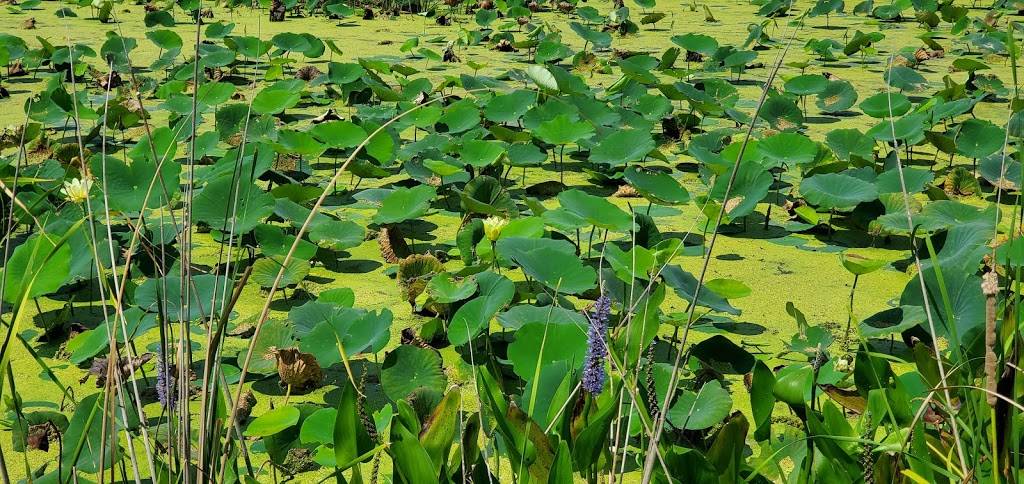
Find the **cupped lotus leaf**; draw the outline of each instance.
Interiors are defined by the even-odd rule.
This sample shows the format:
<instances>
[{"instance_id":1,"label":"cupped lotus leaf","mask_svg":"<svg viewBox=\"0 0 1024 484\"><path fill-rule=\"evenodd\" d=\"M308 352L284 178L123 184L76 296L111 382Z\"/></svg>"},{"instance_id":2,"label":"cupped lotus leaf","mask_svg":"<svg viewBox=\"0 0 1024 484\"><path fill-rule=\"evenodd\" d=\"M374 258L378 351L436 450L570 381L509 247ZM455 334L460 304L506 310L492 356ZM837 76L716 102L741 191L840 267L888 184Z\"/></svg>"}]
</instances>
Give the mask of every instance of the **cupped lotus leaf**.
<instances>
[{"instance_id":1,"label":"cupped lotus leaf","mask_svg":"<svg viewBox=\"0 0 1024 484\"><path fill-rule=\"evenodd\" d=\"M1016 191L1021 189L1021 175L1022 171L1020 162L1008 156L1004 158L1005 157L997 155L987 157L980 162L979 169L981 176L994 186L1003 190L1011 190Z\"/></svg>"},{"instance_id":2,"label":"cupped lotus leaf","mask_svg":"<svg viewBox=\"0 0 1024 484\"><path fill-rule=\"evenodd\" d=\"M981 278L972 272L942 267L941 280L935 267L925 267L922 272L924 276L929 295L942 294L948 296L948 304L931 304L935 328L939 336L947 338L951 346L969 345L973 342L970 338L978 336L974 331L979 331L984 328L985 314L985 297L981 289ZM924 306L920 284L916 277L909 281L900 298L900 306ZM954 327L959 340L952 339Z\"/></svg>"},{"instance_id":3,"label":"cupped lotus leaf","mask_svg":"<svg viewBox=\"0 0 1024 484\"><path fill-rule=\"evenodd\" d=\"M727 200L725 198L730 175L733 169L731 167L728 173L721 174L716 177L709 196L723 205L727 216L732 220L736 220L753 212L758 204L767 196L773 181L772 175L762 165L755 163L741 162Z\"/></svg>"},{"instance_id":4,"label":"cupped lotus leaf","mask_svg":"<svg viewBox=\"0 0 1024 484\"><path fill-rule=\"evenodd\" d=\"M323 154L328 147L316 139L312 134L303 131L289 130L282 130L278 132L278 141L275 146L278 152L298 155L309 158L316 158Z\"/></svg>"},{"instance_id":5,"label":"cupped lotus leaf","mask_svg":"<svg viewBox=\"0 0 1024 484\"><path fill-rule=\"evenodd\" d=\"M727 299L741 298L746 297L752 294L752 289L741 281L735 279L725 278L711 279L705 283L706 287L715 293Z\"/></svg>"},{"instance_id":6,"label":"cupped lotus leaf","mask_svg":"<svg viewBox=\"0 0 1024 484\"><path fill-rule=\"evenodd\" d=\"M881 268L887 264L886 260L872 258L849 251L843 251L838 255L843 266L847 271L856 276L864 275L875 271Z\"/></svg>"},{"instance_id":7,"label":"cupped lotus leaf","mask_svg":"<svg viewBox=\"0 0 1024 484\"><path fill-rule=\"evenodd\" d=\"M301 97L301 92L281 89L276 89L271 86L260 91L253 99L251 106L252 110L258 114L277 114L298 104Z\"/></svg>"},{"instance_id":8,"label":"cupped lotus leaf","mask_svg":"<svg viewBox=\"0 0 1024 484\"><path fill-rule=\"evenodd\" d=\"M732 408L732 399L728 391L716 380L711 380L695 392L687 390L682 393L667 413L667 417L671 424L678 429L695 430L707 429L720 422L728 416Z\"/></svg>"},{"instance_id":9,"label":"cupped lotus leaf","mask_svg":"<svg viewBox=\"0 0 1024 484\"><path fill-rule=\"evenodd\" d=\"M462 305L453 316L448 326L448 339L452 344L461 345L466 343L486 327L499 311L512 301L515 293L515 286L509 279L490 271L486 271L475 277L479 295Z\"/></svg>"},{"instance_id":10,"label":"cupped lotus leaf","mask_svg":"<svg viewBox=\"0 0 1024 484\"><path fill-rule=\"evenodd\" d=\"M661 275L667 285L673 289L679 297L688 303L694 300L698 281L692 274L675 265L667 265L661 270ZM715 311L736 315L740 314L740 310L734 307L726 300L705 285L700 291L697 300L697 305L711 309Z\"/></svg>"},{"instance_id":11,"label":"cupped lotus leaf","mask_svg":"<svg viewBox=\"0 0 1024 484\"><path fill-rule=\"evenodd\" d=\"M450 273L445 272L435 275L428 283L426 289L427 293L435 302L443 304L448 304L460 301L466 299L474 294L477 288L477 284L474 277L465 278L458 282Z\"/></svg>"},{"instance_id":12,"label":"cupped lotus leaf","mask_svg":"<svg viewBox=\"0 0 1024 484\"><path fill-rule=\"evenodd\" d=\"M225 39L225 44L237 52L244 57L251 59L261 57L267 53L272 45L267 41L262 41L256 37L244 36L232 36Z\"/></svg>"},{"instance_id":13,"label":"cupped lotus leaf","mask_svg":"<svg viewBox=\"0 0 1024 484\"><path fill-rule=\"evenodd\" d=\"M135 289L134 300L138 307L150 313L159 313L165 316L170 322L191 321L208 317L215 312L211 306L212 297L215 291L219 291L223 289L225 278L209 274L192 275L190 287L188 292L191 298L187 310L180 306L184 299L181 290L183 285L180 277L176 275L170 275L161 279L150 278L145 281Z\"/></svg>"},{"instance_id":14,"label":"cupped lotus leaf","mask_svg":"<svg viewBox=\"0 0 1024 484\"><path fill-rule=\"evenodd\" d=\"M587 349L586 334L575 326L554 324L530 323L518 329L515 333L515 340L508 346L508 357L515 373L525 380L530 381L534 379L538 366L543 367L558 361L564 361L578 368L583 362Z\"/></svg>"},{"instance_id":15,"label":"cupped lotus leaf","mask_svg":"<svg viewBox=\"0 0 1024 484\"><path fill-rule=\"evenodd\" d=\"M467 213L477 213L487 215L499 215L512 218L519 210L511 196L498 179L488 176L480 176L470 180L459 194L462 207Z\"/></svg>"},{"instance_id":16,"label":"cupped lotus leaf","mask_svg":"<svg viewBox=\"0 0 1024 484\"><path fill-rule=\"evenodd\" d=\"M871 161L874 157L874 143L872 139L856 129L849 129L838 129L830 131L826 136L826 143L838 159L845 161L849 161L855 157Z\"/></svg>"},{"instance_id":17,"label":"cupped lotus leaf","mask_svg":"<svg viewBox=\"0 0 1024 484\"><path fill-rule=\"evenodd\" d=\"M689 194L683 186L674 178L670 175L662 172L653 171L633 166L626 169L624 177L639 193L652 202L667 205L676 205L683 204L689 201Z\"/></svg>"},{"instance_id":18,"label":"cupped lotus leaf","mask_svg":"<svg viewBox=\"0 0 1024 484\"><path fill-rule=\"evenodd\" d=\"M171 30L158 29L147 31L145 35L149 39L159 48L163 50L167 50L180 49L183 45L183 40L178 34Z\"/></svg>"},{"instance_id":19,"label":"cupped lotus leaf","mask_svg":"<svg viewBox=\"0 0 1024 484\"><path fill-rule=\"evenodd\" d=\"M575 121L566 114L561 114L550 120L542 122L533 132L538 138L547 143L557 145L563 145L577 142L582 139L589 138L594 135L594 129L593 125L585 121Z\"/></svg>"},{"instance_id":20,"label":"cupped lotus leaf","mask_svg":"<svg viewBox=\"0 0 1024 484\"><path fill-rule=\"evenodd\" d=\"M518 304L501 313L497 317L499 323L506 329L515 330L532 323L544 323L568 325L574 325L582 330L586 328L588 324L586 317L581 312L556 306L543 307L526 304Z\"/></svg>"},{"instance_id":21,"label":"cupped lotus leaf","mask_svg":"<svg viewBox=\"0 0 1024 484\"><path fill-rule=\"evenodd\" d=\"M505 144L499 141L487 140L469 140L464 143L460 151L460 160L466 164L478 168L483 168L498 162L504 154L507 148Z\"/></svg>"},{"instance_id":22,"label":"cupped lotus leaf","mask_svg":"<svg viewBox=\"0 0 1024 484\"><path fill-rule=\"evenodd\" d=\"M592 225L609 230L622 232L629 231L633 225L631 216L604 198L588 194L578 189L561 192L557 198L563 208L577 215Z\"/></svg>"},{"instance_id":23,"label":"cupped lotus leaf","mask_svg":"<svg viewBox=\"0 0 1024 484\"><path fill-rule=\"evenodd\" d=\"M953 61L952 66L955 69L959 71L972 72L991 69L990 66L977 60L965 57L959 57Z\"/></svg>"},{"instance_id":24,"label":"cupped lotus leaf","mask_svg":"<svg viewBox=\"0 0 1024 484\"><path fill-rule=\"evenodd\" d=\"M290 32L282 32L275 35L271 38L271 43L280 50L288 52L303 52L310 47L309 41L303 35Z\"/></svg>"},{"instance_id":25,"label":"cupped lotus leaf","mask_svg":"<svg viewBox=\"0 0 1024 484\"><path fill-rule=\"evenodd\" d=\"M403 345L388 353L384 360L380 376L381 386L385 394L393 400L402 400L420 388L424 388L436 391L443 391L447 384L447 380L442 367L442 360L437 351L431 348L422 348L410 345Z\"/></svg>"},{"instance_id":26,"label":"cupped lotus leaf","mask_svg":"<svg viewBox=\"0 0 1024 484\"><path fill-rule=\"evenodd\" d=\"M548 155L536 145L532 143L514 143L508 148L507 159L509 165L517 167L535 166L541 164L547 160Z\"/></svg>"},{"instance_id":27,"label":"cupped lotus leaf","mask_svg":"<svg viewBox=\"0 0 1024 484\"><path fill-rule=\"evenodd\" d=\"M800 185L800 192L809 203L823 209L832 210L848 210L863 202L873 201L879 197L876 187L871 183L843 173L828 173L809 177L803 180Z\"/></svg>"},{"instance_id":28,"label":"cupped lotus leaf","mask_svg":"<svg viewBox=\"0 0 1024 484\"><path fill-rule=\"evenodd\" d=\"M501 94L494 97L488 101L483 111L486 118L491 121L498 123L513 123L518 121L535 103L538 95L532 91L518 90L507 94Z\"/></svg>"},{"instance_id":29,"label":"cupped lotus leaf","mask_svg":"<svg viewBox=\"0 0 1024 484\"><path fill-rule=\"evenodd\" d=\"M882 311L871 316L862 321L859 327L861 336L865 338L881 338L901 333L916 326L927 323L927 319L923 309L918 306L901 306Z\"/></svg>"},{"instance_id":30,"label":"cupped lotus leaf","mask_svg":"<svg viewBox=\"0 0 1024 484\"><path fill-rule=\"evenodd\" d=\"M534 82L540 88L558 92L559 87L556 79L548 69L539 65L531 65L525 71L528 78Z\"/></svg>"},{"instance_id":31,"label":"cupped lotus leaf","mask_svg":"<svg viewBox=\"0 0 1024 484\"><path fill-rule=\"evenodd\" d=\"M723 61L725 67L735 70L744 70L748 64L758 57L757 51L737 51L727 56Z\"/></svg>"},{"instance_id":32,"label":"cupped lotus leaf","mask_svg":"<svg viewBox=\"0 0 1024 484\"><path fill-rule=\"evenodd\" d=\"M313 127L310 131L311 134L329 147L342 149L358 146L368 135L364 129L352 122L340 120L336 120L319 124Z\"/></svg>"},{"instance_id":33,"label":"cupped lotus leaf","mask_svg":"<svg viewBox=\"0 0 1024 484\"><path fill-rule=\"evenodd\" d=\"M927 123L927 116L923 114L919 114L915 113L904 116L895 120L889 119L882 121L870 129L867 134L879 141L892 143L891 142L915 143L924 139L925 123Z\"/></svg>"},{"instance_id":34,"label":"cupped lotus leaf","mask_svg":"<svg viewBox=\"0 0 1024 484\"><path fill-rule=\"evenodd\" d=\"M96 393L82 398L78 403L66 429L59 434L64 449L81 449L80 452L67 452L60 456L60 465L67 469L75 467L77 471L89 473L98 473L116 461L114 457L115 447L111 439L106 439L102 419L94 418L103 412L103 404L102 393ZM63 476L60 481L64 481Z\"/></svg>"},{"instance_id":35,"label":"cupped lotus leaf","mask_svg":"<svg viewBox=\"0 0 1024 484\"><path fill-rule=\"evenodd\" d=\"M934 178L934 172L921 168L905 167L902 170L903 179L906 186L906 192L912 194L924 191ZM875 184L880 194L889 193L901 193L904 187L901 186L899 170L892 168L878 175L875 181Z\"/></svg>"},{"instance_id":36,"label":"cupped lotus leaf","mask_svg":"<svg viewBox=\"0 0 1024 484\"><path fill-rule=\"evenodd\" d=\"M299 345L300 350L313 355L323 368L343 362L342 349L346 359L364 353L381 351L390 339L390 329L393 322L393 314L386 308L378 312L372 311L340 309L340 310L330 313L330 317L317 322L308 333L301 337Z\"/></svg>"},{"instance_id":37,"label":"cupped lotus leaf","mask_svg":"<svg viewBox=\"0 0 1024 484\"><path fill-rule=\"evenodd\" d=\"M869 97L860 103L859 107L866 115L876 118L898 117L903 115L910 111L912 104L907 96L901 93L895 92L881 92Z\"/></svg>"},{"instance_id":38,"label":"cupped lotus leaf","mask_svg":"<svg viewBox=\"0 0 1024 484\"><path fill-rule=\"evenodd\" d=\"M254 228L253 233L264 255L271 256L284 256L290 251L295 239L294 235L286 234L283 228L274 225L264 224L260 224ZM316 254L317 247L308 241L304 240L300 240L293 255L296 257L307 260L311 260Z\"/></svg>"},{"instance_id":39,"label":"cupped lotus leaf","mask_svg":"<svg viewBox=\"0 0 1024 484\"><path fill-rule=\"evenodd\" d=\"M793 100L786 96L776 94L769 97L762 106L759 116L770 123L773 128L780 130L787 131L796 129L803 125L804 121L804 117L802 111Z\"/></svg>"},{"instance_id":40,"label":"cupped lotus leaf","mask_svg":"<svg viewBox=\"0 0 1024 484\"><path fill-rule=\"evenodd\" d=\"M283 264L285 257L277 256L261 258L254 263L251 278L255 283L264 288L268 288L273 287L275 280L283 267L284 271L277 287L285 287L297 284L303 280L308 274L310 269L310 265L309 261L304 260L293 257L289 260L287 264Z\"/></svg>"},{"instance_id":41,"label":"cupped lotus leaf","mask_svg":"<svg viewBox=\"0 0 1024 484\"><path fill-rule=\"evenodd\" d=\"M575 22L570 22L571 29L581 37L585 41L591 44L596 48L601 49L607 48L611 45L612 39L611 35L601 30L595 30L585 25Z\"/></svg>"},{"instance_id":42,"label":"cupped lotus leaf","mask_svg":"<svg viewBox=\"0 0 1024 484\"><path fill-rule=\"evenodd\" d=\"M265 437L277 434L295 425L299 422L300 412L298 408L294 406L283 406L268 411L255 418L247 427L244 433L247 437Z\"/></svg>"},{"instance_id":43,"label":"cupped lotus leaf","mask_svg":"<svg viewBox=\"0 0 1024 484\"><path fill-rule=\"evenodd\" d=\"M472 100L466 99L450 104L437 122L443 125L447 128L447 133L461 133L477 126L480 122L480 112Z\"/></svg>"},{"instance_id":44,"label":"cupped lotus leaf","mask_svg":"<svg viewBox=\"0 0 1024 484\"><path fill-rule=\"evenodd\" d=\"M690 33L688 34L674 36L670 39L673 43L686 50L700 53L706 55L712 55L719 49L719 43L715 38L707 35L701 34Z\"/></svg>"},{"instance_id":45,"label":"cupped lotus leaf","mask_svg":"<svg viewBox=\"0 0 1024 484\"><path fill-rule=\"evenodd\" d=\"M589 159L593 163L601 163L608 164L614 167L625 165L631 162L643 160L649 152L656 147L649 130L629 129L615 131L598 141L598 145L592 150Z\"/></svg>"},{"instance_id":46,"label":"cupped lotus leaf","mask_svg":"<svg viewBox=\"0 0 1024 484\"><path fill-rule=\"evenodd\" d=\"M823 113L839 113L847 110L855 104L858 99L858 94L852 84L846 81L830 81L825 89L817 95L816 105Z\"/></svg>"},{"instance_id":47,"label":"cupped lotus leaf","mask_svg":"<svg viewBox=\"0 0 1024 484\"><path fill-rule=\"evenodd\" d=\"M647 279L658 270L656 266L657 260L650 250L640 246L633 247L628 251L624 251L614 244L608 244L604 250L604 257L618 277L625 282L631 281L635 278Z\"/></svg>"},{"instance_id":48,"label":"cupped lotus leaf","mask_svg":"<svg viewBox=\"0 0 1024 484\"><path fill-rule=\"evenodd\" d=\"M319 409L302 421L299 437L300 441L304 444L314 444L333 445L334 441L333 436L335 421L337 418L337 409L328 407Z\"/></svg>"},{"instance_id":49,"label":"cupped lotus leaf","mask_svg":"<svg viewBox=\"0 0 1024 484\"><path fill-rule=\"evenodd\" d=\"M419 217L425 214L430 207L430 203L436 196L436 190L428 185L420 185L413 188L396 188L386 195L381 201L380 207L373 218L374 222L380 224L392 224Z\"/></svg>"},{"instance_id":50,"label":"cupped lotus leaf","mask_svg":"<svg viewBox=\"0 0 1024 484\"><path fill-rule=\"evenodd\" d=\"M364 67L356 63L344 63L332 62L328 64L328 78L330 82L340 86L351 83L361 78L365 72Z\"/></svg>"},{"instance_id":51,"label":"cupped lotus leaf","mask_svg":"<svg viewBox=\"0 0 1024 484\"><path fill-rule=\"evenodd\" d=\"M553 248L542 247L513 255L512 260L522 268L523 272L540 283L561 294L579 294L596 286L596 272L592 267L585 265L573 254L569 254Z\"/></svg>"},{"instance_id":52,"label":"cupped lotus leaf","mask_svg":"<svg viewBox=\"0 0 1024 484\"><path fill-rule=\"evenodd\" d=\"M922 89L928 85L927 80L918 72L908 67L902 66L895 66L888 69L885 74L884 78L888 85L904 91L916 91Z\"/></svg>"},{"instance_id":53,"label":"cupped lotus leaf","mask_svg":"<svg viewBox=\"0 0 1024 484\"><path fill-rule=\"evenodd\" d=\"M69 274L71 266L71 247L66 244L58 244L61 238L53 234L38 233L31 236L27 240L16 247L3 269L4 287L3 300L16 305L22 296L32 298L53 292L60 288Z\"/></svg>"},{"instance_id":54,"label":"cupped lotus leaf","mask_svg":"<svg viewBox=\"0 0 1024 484\"><path fill-rule=\"evenodd\" d=\"M823 76L819 74L802 74L787 80L784 84L784 88L786 92L799 96L815 95L824 92L830 82Z\"/></svg>"},{"instance_id":55,"label":"cupped lotus leaf","mask_svg":"<svg viewBox=\"0 0 1024 484\"><path fill-rule=\"evenodd\" d=\"M757 147L770 166L794 166L812 162L817 158L818 150L818 145L802 134L797 133L783 132L761 139Z\"/></svg>"},{"instance_id":56,"label":"cupped lotus leaf","mask_svg":"<svg viewBox=\"0 0 1024 484\"><path fill-rule=\"evenodd\" d=\"M211 228L240 234L249 232L265 218L273 213L275 202L273 197L258 186L239 183L230 176L222 176L210 182L194 197L192 210L194 219L208 224Z\"/></svg>"},{"instance_id":57,"label":"cupped lotus leaf","mask_svg":"<svg viewBox=\"0 0 1024 484\"><path fill-rule=\"evenodd\" d=\"M956 143L957 151L965 156L972 158L984 158L995 153L1004 146L1005 134L1003 130L989 121L977 119L968 119L961 124L959 132L956 137Z\"/></svg>"}]
</instances>

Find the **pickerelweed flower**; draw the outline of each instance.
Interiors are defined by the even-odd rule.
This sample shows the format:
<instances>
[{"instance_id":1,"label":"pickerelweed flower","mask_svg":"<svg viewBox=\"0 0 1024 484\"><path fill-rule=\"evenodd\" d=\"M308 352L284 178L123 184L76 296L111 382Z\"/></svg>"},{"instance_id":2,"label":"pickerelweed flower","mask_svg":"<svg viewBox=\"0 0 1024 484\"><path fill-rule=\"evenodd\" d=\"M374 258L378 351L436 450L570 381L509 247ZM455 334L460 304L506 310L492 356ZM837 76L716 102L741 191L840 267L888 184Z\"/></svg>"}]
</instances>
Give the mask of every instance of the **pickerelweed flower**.
<instances>
[{"instance_id":1,"label":"pickerelweed flower","mask_svg":"<svg viewBox=\"0 0 1024 484\"><path fill-rule=\"evenodd\" d=\"M595 302L591 309L586 315L589 321L588 340L588 347L584 364L582 379L582 388L593 395L601 394L607 377L605 370L605 359L608 353L605 341L606 339L607 327L611 313L611 300L603 294Z\"/></svg>"},{"instance_id":2,"label":"pickerelweed flower","mask_svg":"<svg viewBox=\"0 0 1024 484\"><path fill-rule=\"evenodd\" d=\"M177 395L176 378L171 367L167 363L165 358L162 354L157 362L157 382L156 384L157 398L161 405L165 408L173 410L176 405Z\"/></svg>"}]
</instances>

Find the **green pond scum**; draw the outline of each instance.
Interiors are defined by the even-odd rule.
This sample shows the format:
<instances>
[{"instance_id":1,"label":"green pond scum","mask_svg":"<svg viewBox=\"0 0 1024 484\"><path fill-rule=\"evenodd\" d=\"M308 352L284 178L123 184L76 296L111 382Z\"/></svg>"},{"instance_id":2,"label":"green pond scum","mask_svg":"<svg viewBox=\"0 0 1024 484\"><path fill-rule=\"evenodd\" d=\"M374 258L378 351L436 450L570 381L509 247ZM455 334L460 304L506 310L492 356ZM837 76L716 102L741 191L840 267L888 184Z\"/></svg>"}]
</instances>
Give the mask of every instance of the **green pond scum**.
<instances>
[{"instance_id":1,"label":"green pond scum","mask_svg":"<svg viewBox=\"0 0 1024 484\"><path fill-rule=\"evenodd\" d=\"M1019 305L1024 257L1021 145L1024 109L1018 78L1024 7L1020 0L0 0L0 227L3 231L0 290L0 483L211 482L572 483L810 482L993 483L1024 482L1024 342Z\"/></svg>"}]
</instances>

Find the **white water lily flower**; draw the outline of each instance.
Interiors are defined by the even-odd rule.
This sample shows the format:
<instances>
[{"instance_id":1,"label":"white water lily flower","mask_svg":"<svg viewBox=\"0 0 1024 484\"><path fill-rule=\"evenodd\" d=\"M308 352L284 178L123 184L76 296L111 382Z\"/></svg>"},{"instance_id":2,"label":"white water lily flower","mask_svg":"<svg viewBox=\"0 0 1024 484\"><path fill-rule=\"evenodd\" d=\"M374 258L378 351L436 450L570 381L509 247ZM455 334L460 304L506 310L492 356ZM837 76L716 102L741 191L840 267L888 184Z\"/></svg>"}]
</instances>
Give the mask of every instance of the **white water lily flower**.
<instances>
[{"instance_id":1,"label":"white water lily flower","mask_svg":"<svg viewBox=\"0 0 1024 484\"><path fill-rule=\"evenodd\" d=\"M495 216L491 216L483 221L484 231L486 237L493 242L497 240L505 226L508 224L508 220L504 218Z\"/></svg>"},{"instance_id":2,"label":"white water lily flower","mask_svg":"<svg viewBox=\"0 0 1024 484\"><path fill-rule=\"evenodd\" d=\"M82 203L88 199L88 195L92 185L92 180L87 178L80 178L64 182L61 192L67 200L77 204Z\"/></svg>"}]
</instances>

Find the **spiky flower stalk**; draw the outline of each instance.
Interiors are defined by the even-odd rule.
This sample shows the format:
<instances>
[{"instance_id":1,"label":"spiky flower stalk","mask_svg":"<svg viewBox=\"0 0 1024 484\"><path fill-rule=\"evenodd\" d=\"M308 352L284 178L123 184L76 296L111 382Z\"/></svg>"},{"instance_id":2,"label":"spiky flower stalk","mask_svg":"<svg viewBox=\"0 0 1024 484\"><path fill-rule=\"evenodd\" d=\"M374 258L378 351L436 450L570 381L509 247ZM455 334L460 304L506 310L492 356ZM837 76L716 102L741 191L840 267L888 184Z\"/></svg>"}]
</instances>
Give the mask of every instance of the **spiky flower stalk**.
<instances>
[{"instance_id":1,"label":"spiky flower stalk","mask_svg":"<svg viewBox=\"0 0 1024 484\"><path fill-rule=\"evenodd\" d=\"M162 353L157 362L157 381L156 388L158 401L164 408L172 410L175 408L177 399L176 384L176 378L164 355Z\"/></svg>"},{"instance_id":2,"label":"spiky flower stalk","mask_svg":"<svg viewBox=\"0 0 1024 484\"><path fill-rule=\"evenodd\" d=\"M997 399L997 378L996 374L997 360L995 349L997 343L996 324L996 296L998 292L998 279L997 274L993 271L983 274L981 289L986 298L985 360L985 366L987 397L987 401L990 406L995 406Z\"/></svg>"},{"instance_id":3,"label":"spiky flower stalk","mask_svg":"<svg viewBox=\"0 0 1024 484\"><path fill-rule=\"evenodd\" d=\"M596 301L591 309L586 315L589 321L588 340L588 347L584 365L582 380L582 386L584 390L593 395L601 394L607 377L605 370L605 359L608 353L605 341L607 326L611 312L611 301L606 295L602 295Z\"/></svg>"}]
</instances>

